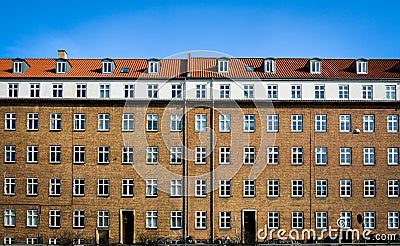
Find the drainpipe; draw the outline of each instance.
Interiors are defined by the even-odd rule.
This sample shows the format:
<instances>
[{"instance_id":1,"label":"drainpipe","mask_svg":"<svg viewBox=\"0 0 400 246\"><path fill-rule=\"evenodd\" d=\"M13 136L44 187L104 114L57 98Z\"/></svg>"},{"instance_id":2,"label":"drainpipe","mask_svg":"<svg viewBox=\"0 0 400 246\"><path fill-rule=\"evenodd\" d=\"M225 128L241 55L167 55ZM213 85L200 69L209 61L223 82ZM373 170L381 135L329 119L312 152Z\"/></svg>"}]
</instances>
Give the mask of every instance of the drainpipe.
<instances>
[{"instance_id":1,"label":"drainpipe","mask_svg":"<svg viewBox=\"0 0 400 246\"><path fill-rule=\"evenodd\" d=\"M188 183L188 169L187 164L188 166L187 153L188 144L187 133L187 97L186 92L187 94L186 85L186 81L187 83L186 77L183 83L183 98L184 102L183 109L183 130L184 152L183 161L184 159L183 168L183 178L182 182L183 196L183 214L184 220L183 233L183 238L186 239L188 235Z\"/></svg>"},{"instance_id":2,"label":"drainpipe","mask_svg":"<svg viewBox=\"0 0 400 246\"><path fill-rule=\"evenodd\" d=\"M210 84L210 98L212 103L210 111L210 118L211 116L210 123L210 202L210 227L211 233L210 237L214 243L215 234L214 229L214 177L214 157L213 150L211 149L214 145L214 131L213 133L214 127L214 107L213 86L213 79L211 79Z\"/></svg>"}]
</instances>

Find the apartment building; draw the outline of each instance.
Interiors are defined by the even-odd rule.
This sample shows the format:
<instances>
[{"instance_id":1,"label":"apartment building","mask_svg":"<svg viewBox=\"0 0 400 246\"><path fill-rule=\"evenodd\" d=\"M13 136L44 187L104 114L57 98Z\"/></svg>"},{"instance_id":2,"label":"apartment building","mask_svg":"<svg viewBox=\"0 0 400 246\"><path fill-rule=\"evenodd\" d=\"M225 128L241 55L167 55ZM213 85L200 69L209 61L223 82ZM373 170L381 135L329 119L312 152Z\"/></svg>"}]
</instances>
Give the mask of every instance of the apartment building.
<instances>
[{"instance_id":1,"label":"apartment building","mask_svg":"<svg viewBox=\"0 0 400 246\"><path fill-rule=\"evenodd\" d=\"M65 51L60 51L57 58L35 59L0 59L0 166L3 174L1 204L3 224L0 228L0 237L4 244L22 243L31 244L40 243L57 244L66 232L73 232L76 244L95 242L130 244L139 242L141 238L154 234L171 239L191 236L198 242L228 235L247 243L260 241L258 230L263 229L275 237L279 229L294 230L312 229L319 233L330 228L338 228L337 220L344 221L343 228L368 229L376 233L399 234L400 171L399 157L400 59L240 58L226 58L188 57L184 59L69 59Z\"/></svg>"}]
</instances>

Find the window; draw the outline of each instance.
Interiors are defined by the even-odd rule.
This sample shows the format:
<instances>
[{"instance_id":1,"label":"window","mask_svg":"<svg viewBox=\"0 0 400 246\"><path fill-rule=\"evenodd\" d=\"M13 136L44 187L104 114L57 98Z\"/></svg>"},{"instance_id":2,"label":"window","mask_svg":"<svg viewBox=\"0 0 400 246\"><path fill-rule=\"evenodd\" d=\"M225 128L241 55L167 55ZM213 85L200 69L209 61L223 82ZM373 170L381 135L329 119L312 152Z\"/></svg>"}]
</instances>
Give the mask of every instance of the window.
<instances>
[{"instance_id":1,"label":"window","mask_svg":"<svg viewBox=\"0 0 400 246\"><path fill-rule=\"evenodd\" d=\"M399 229L399 212L388 212L388 229Z\"/></svg>"},{"instance_id":2,"label":"window","mask_svg":"<svg viewBox=\"0 0 400 246\"><path fill-rule=\"evenodd\" d=\"M221 182L220 183L219 188L220 188L219 197L230 197L231 195L231 180L223 179L219 181Z\"/></svg>"},{"instance_id":3,"label":"window","mask_svg":"<svg viewBox=\"0 0 400 246\"><path fill-rule=\"evenodd\" d=\"M53 97L56 98L62 98L63 96L63 84L52 84L52 89Z\"/></svg>"},{"instance_id":4,"label":"window","mask_svg":"<svg viewBox=\"0 0 400 246\"><path fill-rule=\"evenodd\" d=\"M371 148L367 147L369 148L364 148L364 165L374 165L375 163L375 148Z\"/></svg>"},{"instance_id":5,"label":"window","mask_svg":"<svg viewBox=\"0 0 400 246\"><path fill-rule=\"evenodd\" d=\"M149 197L157 197L158 195L158 180L156 179L146 179L146 196Z\"/></svg>"},{"instance_id":6,"label":"window","mask_svg":"<svg viewBox=\"0 0 400 246\"><path fill-rule=\"evenodd\" d=\"M195 149L195 153L196 157L195 162L197 164L205 164L207 161L207 148L205 147L196 147Z\"/></svg>"},{"instance_id":7,"label":"window","mask_svg":"<svg viewBox=\"0 0 400 246\"><path fill-rule=\"evenodd\" d=\"M196 211L195 216L195 229L206 229L207 221L207 212L205 211Z\"/></svg>"},{"instance_id":8,"label":"window","mask_svg":"<svg viewBox=\"0 0 400 246\"><path fill-rule=\"evenodd\" d=\"M76 84L76 94L77 98L86 98L87 96L87 85L85 84Z\"/></svg>"},{"instance_id":9,"label":"window","mask_svg":"<svg viewBox=\"0 0 400 246\"><path fill-rule=\"evenodd\" d=\"M230 85L220 85L220 98L223 99L229 99L230 97Z\"/></svg>"},{"instance_id":10,"label":"window","mask_svg":"<svg viewBox=\"0 0 400 246\"><path fill-rule=\"evenodd\" d=\"M98 179L98 187L97 192L98 196L109 196L110 186L110 180L108 179Z\"/></svg>"},{"instance_id":11,"label":"window","mask_svg":"<svg viewBox=\"0 0 400 246\"><path fill-rule=\"evenodd\" d=\"M280 219L279 212L268 212L268 228L271 229L279 229L280 225Z\"/></svg>"},{"instance_id":12,"label":"window","mask_svg":"<svg viewBox=\"0 0 400 246\"><path fill-rule=\"evenodd\" d=\"M220 229L230 229L231 227L231 212L229 211L222 211L220 212L219 225Z\"/></svg>"},{"instance_id":13,"label":"window","mask_svg":"<svg viewBox=\"0 0 400 246\"><path fill-rule=\"evenodd\" d=\"M172 84L172 98L177 99L181 99L182 97L182 85L180 84Z\"/></svg>"},{"instance_id":14,"label":"window","mask_svg":"<svg viewBox=\"0 0 400 246\"><path fill-rule=\"evenodd\" d=\"M195 119L195 126L196 132L203 132L207 131L207 121L206 114L196 114Z\"/></svg>"},{"instance_id":15,"label":"window","mask_svg":"<svg viewBox=\"0 0 400 246\"><path fill-rule=\"evenodd\" d=\"M110 84L100 84L100 98L110 98Z\"/></svg>"},{"instance_id":16,"label":"window","mask_svg":"<svg viewBox=\"0 0 400 246\"><path fill-rule=\"evenodd\" d=\"M203 180L197 179L195 182L195 197L206 197L207 193L207 180Z\"/></svg>"},{"instance_id":17,"label":"window","mask_svg":"<svg viewBox=\"0 0 400 246\"><path fill-rule=\"evenodd\" d=\"M398 132L398 115L388 115L387 118L387 131L390 132Z\"/></svg>"},{"instance_id":18,"label":"window","mask_svg":"<svg viewBox=\"0 0 400 246\"><path fill-rule=\"evenodd\" d=\"M280 188L279 182L280 184L279 180L268 180L268 197L279 197L280 191L279 186Z\"/></svg>"},{"instance_id":19,"label":"window","mask_svg":"<svg viewBox=\"0 0 400 246\"><path fill-rule=\"evenodd\" d=\"M399 197L399 191L400 193L399 186L400 188L399 184L399 180L388 180L388 197Z\"/></svg>"},{"instance_id":20,"label":"window","mask_svg":"<svg viewBox=\"0 0 400 246\"><path fill-rule=\"evenodd\" d=\"M171 229L178 229L182 228L182 211L171 211L171 215L170 213L171 219Z\"/></svg>"},{"instance_id":21,"label":"window","mask_svg":"<svg viewBox=\"0 0 400 246\"><path fill-rule=\"evenodd\" d=\"M26 238L26 244L30 245L31 244L38 244L38 238L34 237L36 238Z\"/></svg>"},{"instance_id":22,"label":"window","mask_svg":"<svg viewBox=\"0 0 400 246\"><path fill-rule=\"evenodd\" d=\"M5 130L16 130L16 114L14 113L6 113L5 116Z\"/></svg>"},{"instance_id":23,"label":"window","mask_svg":"<svg viewBox=\"0 0 400 246\"><path fill-rule=\"evenodd\" d=\"M310 60L310 73L315 74L320 74L321 72L321 60Z\"/></svg>"},{"instance_id":24,"label":"window","mask_svg":"<svg viewBox=\"0 0 400 246\"><path fill-rule=\"evenodd\" d=\"M316 164L319 165L326 165L327 163L327 148L325 147L317 147L316 150Z\"/></svg>"},{"instance_id":25,"label":"window","mask_svg":"<svg viewBox=\"0 0 400 246\"><path fill-rule=\"evenodd\" d=\"M364 115L363 118L363 128L364 132L374 132L374 115Z\"/></svg>"},{"instance_id":26,"label":"window","mask_svg":"<svg viewBox=\"0 0 400 246\"><path fill-rule=\"evenodd\" d=\"M27 163L38 163L38 155L39 147L37 146L27 146Z\"/></svg>"},{"instance_id":27,"label":"window","mask_svg":"<svg viewBox=\"0 0 400 246\"><path fill-rule=\"evenodd\" d=\"M303 148L301 147L292 147L292 164L295 165L302 165L303 163Z\"/></svg>"},{"instance_id":28,"label":"window","mask_svg":"<svg viewBox=\"0 0 400 246\"><path fill-rule=\"evenodd\" d=\"M49 227L52 228L57 228L61 227L61 211L59 210L49 210Z\"/></svg>"},{"instance_id":29,"label":"window","mask_svg":"<svg viewBox=\"0 0 400 246\"><path fill-rule=\"evenodd\" d=\"M171 147L170 150L170 164L182 164L182 147Z\"/></svg>"},{"instance_id":30,"label":"window","mask_svg":"<svg viewBox=\"0 0 400 246\"><path fill-rule=\"evenodd\" d=\"M50 146L50 163L61 163L61 158L62 160L61 156L62 158L61 146Z\"/></svg>"},{"instance_id":31,"label":"window","mask_svg":"<svg viewBox=\"0 0 400 246\"><path fill-rule=\"evenodd\" d=\"M157 229L158 227L158 211L146 211L146 229Z\"/></svg>"},{"instance_id":32,"label":"window","mask_svg":"<svg viewBox=\"0 0 400 246\"><path fill-rule=\"evenodd\" d=\"M8 163L15 163L16 161L16 146L14 145L6 145L5 148L5 162Z\"/></svg>"},{"instance_id":33,"label":"window","mask_svg":"<svg viewBox=\"0 0 400 246\"><path fill-rule=\"evenodd\" d=\"M27 116L27 130L32 131L37 131L39 127L39 114L37 113L28 113Z\"/></svg>"},{"instance_id":34,"label":"window","mask_svg":"<svg viewBox=\"0 0 400 246\"><path fill-rule=\"evenodd\" d=\"M73 244L76 245L84 245L85 243L85 239L83 238L76 238L73 240Z\"/></svg>"},{"instance_id":35,"label":"window","mask_svg":"<svg viewBox=\"0 0 400 246\"><path fill-rule=\"evenodd\" d=\"M301 85L292 85L291 88L291 98L294 99L301 99L302 97L301 89L302 89Z\"/></svg>"},{"instance_id":36,"label":"window","mask_svg":"<svg viewBox=\"0 0 400 246\"><path fill-rule=\"evenodd\" d=\"M79 164L81 164L85 163L85 157L86 155L85 146L74 146L74 163Z\"/></svg>"},{"instance_id":37,"label":"window","mask_svg":"<svg viewBox=\"0 0 400 246\"><path fill-rule=\"evenodd\" d=\"M4 244L7 245L16 244L16 239L14 238L9 237L5 237L4 240Z\"/></svg>"},{"instance_id":38,"label":"window","mask_svg":"<svg viewBox=\"0 0 400 246\"><path fill-rule=\"evenodd\" d=\"M278 97L278 85L267 85L267 98L270 99L277 99Z\"/></svg>"},{"instance_id":39,"label":"window","mask_svg":"<svg viewBox=\"0 0 400 246\"><path fill-rule=\"evenodd\" d=\"M133 197L134 195L134 179L122 179L122 197Z\"/></svg>"},{"instance_id":40,"label":"window","mask_svg":"<svg viewBox=\"0 0 400 246\"><path fill-rule=\"evenodd\" d=\"M67 65L65 61L57 61L56 64L57 65L56 68L56 73L66 73L67 67L66 69Z\"/></svg>"},{"instance_id":41,"label":"window","mask_svg":"<svg viewBox=\"0 0 400 246\"><path fill-rule=\"evenodd\" d=\"M98 114L98 131L109 131L110 129L110 115L108 114Z\"/></svg>"},{"instance_id":42,"label":"window","mask_svg":"<svg viewBox=\"0 0 400 246\"><path fill-rule=\"evenodd\" d=\"M341 147L340 150L340 165L351 165L352 163L352 149L349 147Z\"/></svg>"},{"instance_id":43,"label":"window","mask_svg":"<svg viewBox=\"0 0 400 246\"><path fill-rule=\"evenodd\" d=\"M98 215L97 226L102 228L106 228L109 227L109 220L110 218L109 211L98 211Z\"/></svg>"},{"instance_id":44,"label":"window","mask_svg":"<svg viewBox=\"0 0 400 246\"><path fill-rule=\"evenodd\" d=\"M256 156L256 151L255 147L244 147L244 159L243 163L245 164L249 164L251 165L255 164Z\"/></svg>"},{"instance_id":45,"label":"window","mask_svg":"<svg viewBox=\"0 0 400 246\"><path fill-rule=\"evenodd\" d=\"M98 149L98 164L108 164L110 161L110 147L108 146L99 146Z\"/></svg>"},{"instance_id":46,"label":"window","mask_svg":"<svg viewBox=\"0 0 400 246\"><path fill-rule=\"evenodd\" d=\"M85 131L86 129L86 114L74 114L74 131Z\"/></svg>"},{"instance_id":47,"label":"window","mask_svg":"<svg viewBox=\"0 0 400 246\"><path fill-rule=\"evenodd\" d=\"M302 229L303 227L303 212L292 212L292 229Z\"/></svg>"},{"instance_id":48,"label":"window","mask_svg":"<svg viewBox=\"0 0 400 246\"><path fill-rule=\"evenodd\" d=\"M376 184L375 180L364 180L364 197L375 197L375 192L376 194L375 188L375 184Z\"/></svg>"},{"instance_id":49,"label":"window","mask_svg":"<svg viewBox=\"0 0 400 246\"><path fill-rule=\"evenodd\" d=\"M158 131L158 114L147 114L147 131Z\"/></svg>"},{"instance_id":50,"label":"window","mask_svg":"<svg viewBox=\"0 0 400 246\"><path fill-rule=\"evenodd\" d=\"M268 58L270 59L265 59L264 62L264 72L267 73L275 73L276 69L276 60L273 58Z\"/></svg>"},{"instance_id":51,"label":"window","mask_svg":"<svg viewBox=\"0 0 400 246\"><path fill-rule=\"evenodd\" d=\"M16 213L15 209L8 209L4 210L4 226L8 227L15 226L16 226Z\"/></svg>"},{"instance_id":52,"label":"window","mask_svg":"<svg viewBox=\"0 0 400 246\"><path fill-rule=\"evenodd\" d=\"M340 180L340 197L351 197L352 195L352 187L351 180Z\"/></svg>"},{"instance_id":53,"label":"window","mask_svg":"<svg viewBox=\"0 0 400 246\"><path fill-rule=\"evenodd\" d=\"M243 119L244 121L244 129L243 127L244 131L245 132L254 132L255 130L255 115L253 114L245 114Z\"/></svg>"},{"instance_id":54,"label":"window","mask_svg":"<svg viewBox=\"0 0 400 246\"><path fill-rule=\"evenodd\" d=\"M19 85L15 83L12 83L8 84L8 96L11 98L18 98L18 89Z\"/></svg>"},{"instance_id":55,"label":"window","mask_svg":"<svg viewBox=\"0 0 400 246\"><path fill-rule=\"evenodd\" d=\"M347 85L339 85L339 99L349 99L349 86Z\"/></svg>"},{"instance_id":56,"label":"window","mask_svg":"<svg viewBox=\"0 0 400 246\"><path fill-rule=\"evenodd\" d=\"M85 179L79 178L74 178L73 183L73 195L76 196L84 196L85 194Z\"/></svg>"},{"instance_id":57,"label":"window","mask_svg":"<svg viewBox=\"0 0 400 246\"><path fill-rule=\"evenodd\" d=\"M158 85L156 84L148 84L148 98L150 99L154 99L158 98Z\"/></svg>"},{"instance_id":58,"label":"window","mask_svg":"<svg viewBox=\"0 0 400 246\"><path fill-rule=\"evenodd\" d=\"M206 84L199 84L197 85L196 86L196 98L199 99L205 99L206 97Z\"/></svg>"},{"instance_id":59,"label":"window","mask_svg":"<svg viewBox=\"0 0 400 246\"><path fill-rule=\"evenodd\" d=\"M218 72L221 73L225 73L229 72L229 60L225 60L226 59L222 60L218 60Z\"/></svg>"},{"instance_id":60,"label":"window","mask_svg":"<svg viewBox=\"0 0 400 246\"><path fill-rule=\"evenodd\" d=\"M59 178L51 178L49 181L49 196L60 196L61 194L61 179Z\"/></svg>"},{"instance_id":61,"label":"window","mask_svg":"<svg viewBox=\"0 0 400 246\"><path fill-rule=\"evenodd\" d=\"M243 92L244 90L244 98L246 99L250 99L254 98L254 85L250 84L252 85L244 85Z\"/></svg>"},{"instance_id":62,"label":"window","mask_svg":"<svg viewBox=\"0 0 400 246\"><path fill-rule=\"evenodd\" d=\"M267 115L267 132L278 132L279 130L279 115L277 114L273 114L271 115Z\"/></svg>"},{"instance_id":63,"label":"window","mask_svg":"<svg viewBox=\"0 0 400 246\"><path fill-rule=\"evenodd\" d=\"M316 180L316 197L327 197L328 195L328 181L326 180Z\"/></svg>"},{"instance_id":64,"label":"window","mask_svg":"<svg viewBox=\"0 0 400 246\"><path fill-rule=\"evenodd\" d=\"M303 197L303 180L292 180L292 197Z\"/></svg>"},{"instance_id":65,"label":"window","mask_svg":"<svg viewBox=\"0 0 400 246\"><path fill-rule=\"evenodd\" d=\"M124 98L135 98L135 85L133 84L125 84L124 87Z\"/></svg>"},{"instance_id":66,"label":"window","mask_svg":"<svg viewBox=\"0 0 400 246\"><path fill-rule=\"evenodd\" d=\"M391 100L395 100L396 98L396 86L394 85L386 85L385 88L385 99Z\"/></svg>"},{"instance_id":67,"label":"window","mask_svg":"<svg viewBox=\"0 0 400 246\"><path fill-rule=\"evenodd\" d=\"M373 86L371 85L363 85L362 88L362 99L371 100L372 100L373 96Z\"/></svg>"},{"instance_id":68,"label":"window","mask_svg":"<svg viewBox=\"0 0 400 246\"><path fill-rule=\"evenodd\" d=\"M328 226L328 221L327 221L328 219L327 212L316 212L316 229L326 229Z\"/></svg>"},{"instance_id":69,"label":"window","mask_svg":"<svg viewBox=\"0 0 400 246\"><path fill-rule=\"evenodd\" d=\"M269 164L279 164L279 147L268 147L267 150L267 159L268 157L267 162Z\"/></svg>"},{"instance_id":70,"label":"window","mask_svg":"<svg viewBox=\"0 0 400 246\"><path fill-rule=\"evenodd\" d=\"M222 164L230 164L231 162L231 148L229 147L220 147L219 150L220 155L219 156L219 163Z\"/></svg>"},{"instance_id":71,"label":"window","mask_svg":"<svg viewBox=\"0 0 400 246\"><path fill-rule=\"evenodd\" d=\"M315 131L318 132L326 132L327 130L327 115L315 115Z\"/></svg>"},{"instance_id":72,"label":"window","mask_svg":"<svg viewBox=\"0 0 400 246\"><path fill-rule=\"evenodd\" d=\"M35 84L30 84L30 97L33 98L39 98L40 96L40 84L34 83Z\"/></svg>"},{"instance_id":73,"label":"window","mask_svg":"<svg viewBox=\"0 0 400 246\"><path fill-rule=\"evenodd\" d=\"M156 74L159 73L160 69L159 70L160 66L160 62L158 61L149 61L148 66L148 73L152 74Z\"/></svg>"},{"instance_id":74,"label":"window","mask_svg":"<svg viewBox=\"0 0 400 246\"><path fill-rule=\"evenodd\" d=\"M14 61L13 64L13 73L23 73L23 62L19 61Z\"/></svg>"},{"instance_id":75,"label":"window","mask_svg":"<svg viewBox=\"0 0 400 246\"><path fill-rule=\"evenodd\" d=\"M76 228L84 228L85 226L85 211L83 210L74 210L73 213L73 227Z\"/></svg>"},{"instance_id":76,"label":"window","mask_svg":"<svg viewBox=\"0 0 400 246\"><path fill-rule=\"evenodd\" d=\"M340 132L351 132L351 116L349 115L341 115L339 116L340 124Z\"/></svg>"},{"instance_id":77,"label":"window","mask_svg":"<svg viewBox=\"0 0 400 246\"><path fill-rule=\"evenodd\" d=\"M52 114L50 114L50 130L53 131L61 131L62 127L62 114L54 113Z\"/></svg>"},{"instance_id":78,"label":"window","mask_svg":"<svg viewBox=\"0 0 400 246\"><path fill-rule=\"evenodd\" d=\"M229 114L220 114L219 117L219 131L222 132L230 132L231 130L231 115Z\"/></svg>"},{"instance_id":79,"label":"window","mask_svg":"<svg viewBox=\"0 0 400 246\"><path fill-rule=\"evenodd\" d=\"M4 178L4 195L8 195L8 196L17 194L16 193L16 178Z\"/></svg>"},{"instance_id":80,"label":"window","mask_svg":"<svg viewBox=\"0 0 400 246\"><path fill-rule=\"evenodd\" d=\"M256 195L256 181L254 180L244 180L244 186L243 193L243 197L255 197Z\"/></svg>"},{"instance_id":81,"label":"window","mask_svg":"<svg viewBox=\"0 0 400 246\"><path fill-rule=\"evenodd\" d=\"M303 116L301 115L291 115L291 131L294 132L302 132L303 128Z\"/></svg>"},{"instance_id":82,"label":"window","mask_svg":"<svg viewBox=\"0 0 400 246\"><path fill-rule=\"evenodd\" d=\"M134 114L123 114L122 119L122 131L134 131Z\"/></svg>"},{"instance_id":83,"label":"window","mask_svg":"<svg viewBox=\"0 0 400 246\"><path fill-rule=\"evenodd\" d=\"M132 146L126 146L122 147L122 163L125 164L133 164L134 162L134 147Z\"/></svg>"},{"instance_id":84,"label":"window","mask_svg":"<svg viewBox=\"0 0 400 246\"><path fill-rule=\"evenodd\" d=\"M27 210L27 227L37 227L38 225L38 210Z\"/></svg>"},{"instance_id":85,"label":"window","mask_svg":"<svg viewBox=\"0 0 400 246\"><path fill-rule=\"evenodd\" d=\"M171 196L174 197L181 197L182 195L182 180L180 179L172 179L171 182Z\"/></svg>"},{"instance_id":86,"label":"window","mask_svg":"<svg viewBox=\"0 0 400 246\"><path fill-rule=\"evenodd\" d=\"M146 162L148 164L158 164L158 147L148 147L146 148L147 152L146 157L147 155Z\"/></svg>"},{"instance_id":87,"label":"window","mask_svg":"<svg viewBox=\"0 0 400 246\"><path fill-rule=\"evenodd\" d=\"M170 123L170 127L171 131L182 131L182 115L180 114L172 114L170 117L171 122Z\"/></svg>"},{"instance_id":88,"label":"window","mask_svg":"<svg viewBox=\"0 0 400 246\"><path fill-rule=\"evenodd\" d=\"M375 212L364 212L364 229L375 229Z\"/></svg>"},{"instance_id":89,"label":"window","mask_svg":"<svg viewBox=\"0 0 400 246\"><path fill-rule=\"evenodd\" d=\"M399 163L399 148L395 147L391 147L387 149L388 157L388 165L398 165Z\"/></svg>"},{"instance_id":90,"label":"window","mask_svg":"<svg viewBox=\"0 0 400 246\"><path fill-rule=\"evenodd\" d=\"M325 85L315 85L315 99L325 99Z\"/></svg>"},{"instance_id":91,"label":"window","mask_svg":"<svg viewBox=\"0 0 400 246\"><path fill-rule=\"evenodd\" d=\"M359 60L357 61L356 62L356 68L357 74L367 74L368 72L368 66L367 61L363 60Z\"/></svg>"}]
</instances>

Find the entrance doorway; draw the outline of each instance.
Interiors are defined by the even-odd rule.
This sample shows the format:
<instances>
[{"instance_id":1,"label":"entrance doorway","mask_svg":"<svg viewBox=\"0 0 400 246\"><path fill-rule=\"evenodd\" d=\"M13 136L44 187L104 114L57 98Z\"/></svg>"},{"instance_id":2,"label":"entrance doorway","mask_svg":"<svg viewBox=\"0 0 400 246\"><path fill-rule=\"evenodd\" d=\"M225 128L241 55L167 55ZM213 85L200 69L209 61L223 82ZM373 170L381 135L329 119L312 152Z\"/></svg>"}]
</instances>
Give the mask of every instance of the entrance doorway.
<instances>
[{"instance_id":1,"label":"entrance doorway","mask_svg":"<svg viewBox=\"0 0 400 246\"><path fill-rule=\"evenodd\" d=\"M134 242L134 211L121 211L121 215L120 213L121 219L121 225L120 230L121 236L120 240L122 244L133 244Z\"/></svg>"},{"instance_id":2,"label":"entrance doorway","mask_svg":"<svg viewBox=\"0 0 400 246\"><path fill-rule=\"evenodd\" d=\"M251 244L255 244L256 242L256 211L254 210L243 210L242 213L242 243L249 245Z\"/></svg>"}]
</instances>

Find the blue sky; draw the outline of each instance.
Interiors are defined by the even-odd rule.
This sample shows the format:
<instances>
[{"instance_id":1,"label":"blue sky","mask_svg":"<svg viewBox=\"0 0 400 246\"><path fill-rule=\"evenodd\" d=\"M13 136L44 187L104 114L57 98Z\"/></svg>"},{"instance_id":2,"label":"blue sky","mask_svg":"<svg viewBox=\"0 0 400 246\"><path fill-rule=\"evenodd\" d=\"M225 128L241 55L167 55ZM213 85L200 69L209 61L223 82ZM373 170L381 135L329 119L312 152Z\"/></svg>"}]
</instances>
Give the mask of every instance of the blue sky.
<instances>
[{"instance_id":1,"label":"blue sky","mask_svg":"<svg viewBox=\"0 0 400 246\"><path fill-rule=\"evenodd\" d=\"M145 58L154 57L163 58L178 53L193 50L210 50L224 53L236 57L270 57L373 58L400 58L400 1L362 1L358 0L316 1L267 0L261 1L240 1L230 0L208 1L150 0L146 1L124 0L105 1L101 0L27 1L3 1L1 5L2 31L0 35L0 58L27 58L56 57L58 48L67 50L70 58Z\"/></svg>"}]
</instances>

